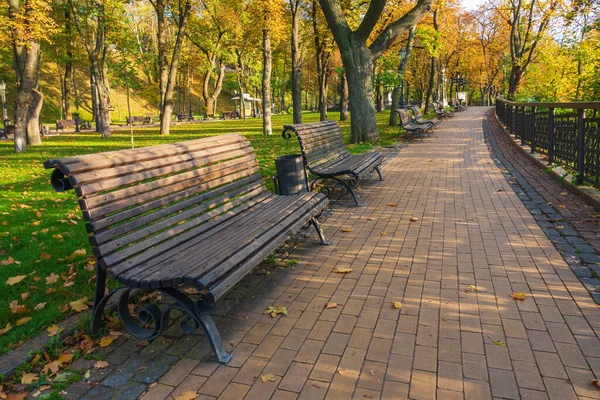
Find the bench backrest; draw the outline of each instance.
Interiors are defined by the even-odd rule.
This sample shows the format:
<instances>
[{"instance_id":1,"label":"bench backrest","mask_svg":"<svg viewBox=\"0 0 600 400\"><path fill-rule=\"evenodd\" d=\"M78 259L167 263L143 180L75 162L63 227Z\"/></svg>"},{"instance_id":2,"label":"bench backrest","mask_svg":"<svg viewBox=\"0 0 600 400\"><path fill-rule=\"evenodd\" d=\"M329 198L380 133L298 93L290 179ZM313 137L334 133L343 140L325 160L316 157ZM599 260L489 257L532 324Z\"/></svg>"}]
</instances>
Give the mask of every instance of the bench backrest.
<instances>
[{"instance_id":1,"label":"bench backrest","mask_svg":"<svg viewBox=\"0 0 600 400\"><path fill-rule=\"evenodd\" d=\"M284 138L289 138L288 130L294 132L299 141L305 163L309 169L314 168L332 161L350 156L350 154L345 147L340 127L335 121L324 121L320 122L290 125L285 125L283 133Z\"/></svg>"},{"instance_id":2,"label":"bench backrest","mask_svg":"<svg viewBox=\"0 0 600 400\"><path fill-rule=\"evenodd\" d=\"M59 125L63 127L75 127L76 125L74 120L56 120L56 125L59 126Z\"/></svg>"},{"instance_id":3,"label":"bench backrest","mask_svg":"<svg viewBox=\"0 0 600 400\"><path fill-rule=\"evenodd\" d=\"M101 268L129 269L166 251L183 241L187 241L263 199L267 194L251 144L242 135L225 135L179 143L50 160L44 163L45 168L55 168L51 179L56 190L75 188L86 224L91 245Z\"/></svg>"},{"instance_id":4,"label":"bench backrest","mask_svg":"<svg viewBox=\"0 0 600 400\"><path fill-rule=\"evenodd\" d=\"M417 120L423 118L423 116L420 107L416 106L409 106L409 108L413 111L414 115Z\"/></svg>"},{"instance_id":5,"label":"bench backrest","mask_svg":"<svg viewBox=\"0 0 600 400\"><path fill-rule=\"evenodd\" d=\"M395 111L397 111L400 117L402 125L405 126L409 126L414 125L414 123L407 109L398 109Z\"/></svg>"}]
</instances>

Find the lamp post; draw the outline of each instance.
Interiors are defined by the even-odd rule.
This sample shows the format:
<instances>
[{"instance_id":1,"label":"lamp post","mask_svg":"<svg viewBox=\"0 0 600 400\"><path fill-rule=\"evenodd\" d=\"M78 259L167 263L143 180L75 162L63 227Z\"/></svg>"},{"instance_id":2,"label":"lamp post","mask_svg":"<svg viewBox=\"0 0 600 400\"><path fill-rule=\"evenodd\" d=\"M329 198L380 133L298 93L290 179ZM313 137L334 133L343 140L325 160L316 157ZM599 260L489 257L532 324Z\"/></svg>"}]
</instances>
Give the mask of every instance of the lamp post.
<instances>
[{"instance_id":1,"label":"lamp post","mask_svg":"<svg viewBox=\"0 0 600 400\"><path fill-rule=\"evenodd\" d=\"M443 107L446 107L448 103L447 102L446 83L446 78L445 74L446 70L444 65L441 70L442 78L442 101Z\"/></svg>"},{"instance_id":2,"label":"lamp post","mask_svg":"<svg viewBox=\"0 0 600 400\"><path fill-rule=\"evenodd\" d=\"M407 49L404 47L402 47L399 53L401 62L401 72L400 76L401 82L401 103L400 105L402 109L406 106L405 91L405 73L407 57Z\"/></svg>"},{"instance_id":3,"label":"lamp post","mask_svg":"<svg viewBox=\"0 0 600 400\"><path fill-rule=\"evenodd\" d=\"M2 80L0 84L0 91L2 100L3 114L3 137L8 138L7 134L8 132L8 126L9 122L6 103L6 83Z\"/></svg>"}]
</instances>

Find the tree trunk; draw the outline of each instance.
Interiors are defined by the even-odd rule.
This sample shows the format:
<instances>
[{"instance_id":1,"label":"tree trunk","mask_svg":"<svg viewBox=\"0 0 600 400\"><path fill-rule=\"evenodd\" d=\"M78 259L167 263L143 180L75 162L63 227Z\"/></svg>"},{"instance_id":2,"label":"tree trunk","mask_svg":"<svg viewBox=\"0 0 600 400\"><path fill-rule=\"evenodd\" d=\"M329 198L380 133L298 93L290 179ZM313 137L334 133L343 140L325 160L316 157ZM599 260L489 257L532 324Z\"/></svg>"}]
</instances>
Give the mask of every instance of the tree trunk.
<instances>
[{"instance_id":1,"label":"tree trunk","mask_svg":"<svg viewBox=\"0 0 600 400\"><path fill-rule=\"evenodd\" d=\"M377 83L376 92L376 108L377 112L383 112L385 107L384 106L384 100L385 102L384 94L384 90L383 83L384 82L380 81Z\"/></svg>"},{"instance_id":2,"label":"tree trunk","mask_svg":"<svg viewBox=\"0 0 600 400\"><path fill-rule=\"evenodd\" d=\"M402 58L398 68L398 85L395 86L392 95L392 106L389 121L389 126L396 126L398 122L397 120L398 114L393 111L399 108L399 99L402 95L402 100L404 103L405 74L407 63L412 51L416 29L416 25L414 25L409 28L409 33L406 48L406 52L404 58Z\"/></svg>"},{"instance_id":3,"label":"tree trunk","mask_svg":"<svg viewBox=\"0 0 600 400\"><path fill-rule=\"evenodd\" d=\"M518 91L520 87L525 70L517 66L513 66L511 70L509 81L509 85L508 98L510 100L514 100Z\"/></svg>"},{"instance_id":4,"label":"tree trunk","mask_svg":"<svg viewBox=\"0 0 600 400\"><path fill-rule=\"evenodd\" d=\"M96 85L96 98L98 113L96 116L96 123L99 131L103 138L108 138L111 136L110 123L110 111L109 88L107 84L107 80L105 78L105 67L100 65L98 60L90 60L91 64L91 71L93 75L93 79Z\"/></svg>"},{"instance_id":5,"label":"tree trunk","mask_svg":"<svg viewBox=\"0 0 600 400\"><path fill-rule=\"evenodd\" d=\"M349 107L352 119L351 130L351 143L373 142L378 140L379 136L377 131L375 106L373 96L373 66L372 55L370 51L364 43L354 42L350 40L351 45L341 53L348 85L350 102Z\"/></svg>"},{"instance_id":6,"label":"tree trunk","mask_svg":"<svg viewBox=\"0 0 600 400\"><path fill-rule=\"evenodd\" d=\"M429 83L426 94L425 101L425 106L424 111L426 115L429 111L429 108L435 83L436 67L436 63L437 59L436 58L432 56L431 60L430 69Z\"/></svg>"},{"instance_id":7,"label":"tree trunk","mask_svg":"<svg viewBox=\"0 0 600 400\"><path fill-rule=\"evenodd\" d=\"M341 76L341 82L340 105L340 121L344 121L348 120L348 111L349 101L348 86L348 82L345 72Z\"/></svg>"},{"instance_id":8,"label":"tree trunk","mask_svg":"<svg viewBox=\"0 0 600 400\"><path fill-rule=\"evenodd\" d=\"M28 141L34 145L41 144L39 133L39 126L35 129L31 129L29 123L31 115L30 107L41 108L41 101L43 101L43 96L38 96L34 93L40 93L35 90L36 82L36 74L38 70L39 56L40 46L38 42L31 40L25 44L13 43L14 59L14 65L17 78L18 88L18 92L15 101L15 137L14 144L15 152L25 152Z\"/></svg>"},{"instance_id":9,"label":"tree trunk","mask_svg":"<svg viewBox=\"0 0 600 400\"><path fill-rule=\"evenodd\" d=\"M73 119L71 109L73 66L73 53L72 49L73 43L71 42L67 45L69 46L66 52L67 60L65 63L65 68L63 82L63 99L65 115L65 119ZM69 8L65 8L65 34L70 38L72 34L71 17Z\"/></svg>"},{"instance_id":10,"label":"tree trunk","mask_svg":"<svg viewBox=\"0 0 600 400\"><path fill-rule=\"evenodd\" d=\"M43 104L44 97L42 93L35 89L33 89L31 93L31 103L28 114L27 121L27 145L41 145L42 143L40 129L40 125L39 118Z\"/></svg>"},{"instance_id":11,"label":"tree trunk","mask_svg":"<svg viewBox=\"0 0 600 400\"><path fill-rule=\"evenodd\" d=\"M327 102L328 104L327 95L328 89L327 85L328 77L327 75L319 76L319 103L318 105L319 109L320 121L327 121Z\"/></svg>"},{"instance_id":12,"label":"tree trunk","mask_svg":"<svg viewBox=\"0 0 600 400\"><path fill-rule=\"evenodd\" d=\"M292 17L291 52L292 62L292 94L293 116L293 124L302 124L302 104L301 81L301 56L299 46L299 8L300 0L290 0L290 4Z\"/></svg>"},{"instance_id":13,"label":"tree trunk","mask_svg":"<svg viewBox=\"0 0 600 400\"><path fill-rule=\"evenodd\" d=\"M263 123L263 135L272 135L271 114L271 83L272 61L272 53L269 33L268 29L263 29L263 63L262 86L262 101Z\"/></svg>"}]
</instances>

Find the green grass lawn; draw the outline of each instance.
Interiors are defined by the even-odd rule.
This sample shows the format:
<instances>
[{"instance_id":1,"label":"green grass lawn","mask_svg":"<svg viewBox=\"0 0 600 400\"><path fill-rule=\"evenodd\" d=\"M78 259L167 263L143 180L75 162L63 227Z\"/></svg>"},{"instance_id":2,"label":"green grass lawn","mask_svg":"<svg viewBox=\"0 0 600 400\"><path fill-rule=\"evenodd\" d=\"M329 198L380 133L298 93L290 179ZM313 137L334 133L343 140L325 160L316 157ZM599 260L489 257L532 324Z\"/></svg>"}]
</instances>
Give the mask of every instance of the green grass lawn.
<instances>
[{"instance_id":1,"label":"green grass lawn","mask_svg":"<svg viewBox=\"0 0 600 400\"><path fill-rule=\"evenodd\" d=\"M117 131L108 139L101 139L98 134L69 134L45 138L42 146L28 148L26 153L15 155L12 142L0 142L0 288L0 330L9 322L13 328L0 336L0 353L4 353L14 346L74 312L67 304L85 298L92 299L94 284L94 262L74 192L55 193L49 183L50 170L45 170L42 164L46 159L131 148L129 131ZM282 126L292 120L291 115L273 116L274 135L267 137L262 135L262 119L217 121L171 127L171 135L160 137L157 128L135 129L134 134L136 147L140 147L182 141L229 133L241 133L251 141L257 154L262 174L268 186L272 188L271 176L275 174L274 157L300 152L297 140L283 140L280 134ZM387 127L389 111L377 115L381 144L393 144L398 129ZM353 152L367 151L372 145L350 145L349 150ZM318 113L304 113L304 122L318 121ZM341 124L347 142L350 128L349 121ZM21 281L13 285L6 284L9 278L24 276ZM340 114L332 113L329 118L337 120Z\"/></svg>"}]
</instances>

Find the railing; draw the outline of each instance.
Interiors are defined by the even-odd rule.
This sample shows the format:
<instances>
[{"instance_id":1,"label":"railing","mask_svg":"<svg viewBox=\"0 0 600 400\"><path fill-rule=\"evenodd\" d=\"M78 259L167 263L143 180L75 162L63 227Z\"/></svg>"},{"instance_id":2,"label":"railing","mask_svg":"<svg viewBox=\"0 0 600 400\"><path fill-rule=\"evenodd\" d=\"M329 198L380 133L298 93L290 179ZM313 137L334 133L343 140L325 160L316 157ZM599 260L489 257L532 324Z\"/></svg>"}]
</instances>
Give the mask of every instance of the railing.
<instances>
[{"instance_id":1,"label":"railing","mask_svg":"<svg viewBox=\"0 0 600 400\"><path fill-rule=\"evenodd\" d=\"M575 171L575 180L579 183L585 181L600 187L600 102L540 103L521 103L497 99L496 104L496 115L507 130L521 140L521 145L528 145L532 154L538 152L547 156L549 164L560 164Z\"/></svg>"}]
</instances>

